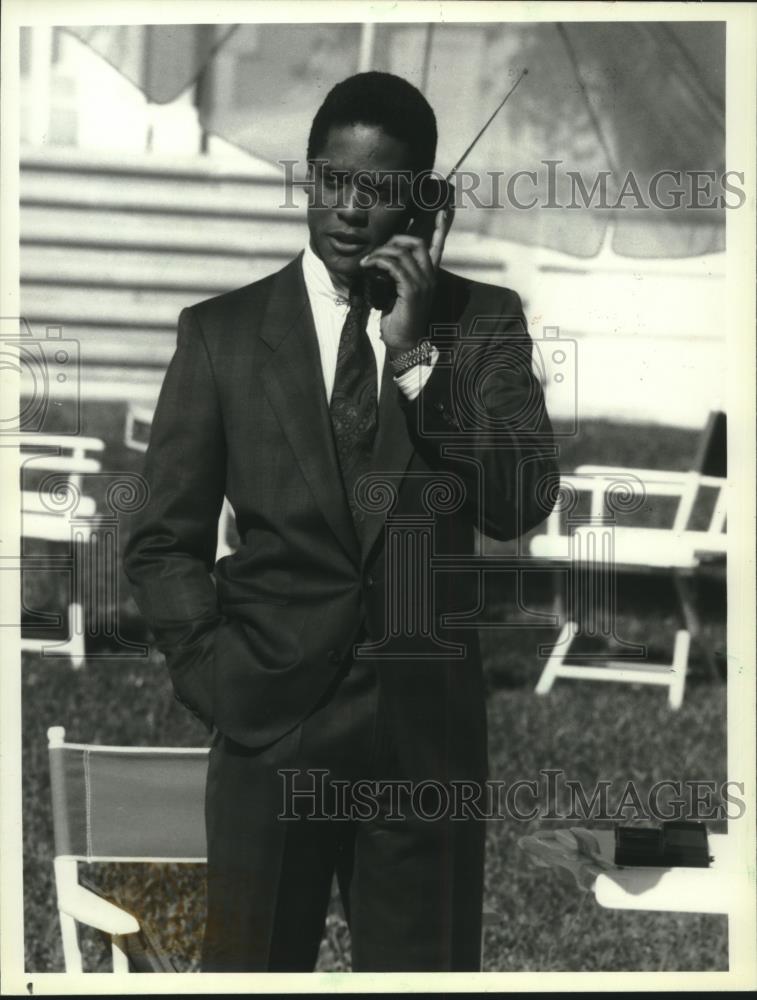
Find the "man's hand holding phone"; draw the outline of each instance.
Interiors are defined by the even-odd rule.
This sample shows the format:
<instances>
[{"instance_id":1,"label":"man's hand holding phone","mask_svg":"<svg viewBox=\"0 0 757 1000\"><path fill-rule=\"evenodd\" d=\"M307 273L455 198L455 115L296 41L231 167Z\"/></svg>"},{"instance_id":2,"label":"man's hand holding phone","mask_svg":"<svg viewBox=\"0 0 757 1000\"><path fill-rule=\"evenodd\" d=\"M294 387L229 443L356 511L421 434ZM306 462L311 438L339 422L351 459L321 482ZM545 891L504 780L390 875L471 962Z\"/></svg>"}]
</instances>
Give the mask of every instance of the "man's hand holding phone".
<instances>
[{"instance_id":1,"label":"man's hand holding phone","mask_svg":"<svg viewBox=\"0 0 757 1000\"><path fill-rule=\"evenodd\" d=\"M374 267L386 273L395 282L397 295L391 309L383 312L380 324L381 336L391 357L399 355L415 347L428 333L428 322L436 281L436 277L453 214L450 209L440 209L436 214L430 244L420 235L396 234L384 245L374 250L361 260L361 267Z\"/></svg>"}]
</instances>

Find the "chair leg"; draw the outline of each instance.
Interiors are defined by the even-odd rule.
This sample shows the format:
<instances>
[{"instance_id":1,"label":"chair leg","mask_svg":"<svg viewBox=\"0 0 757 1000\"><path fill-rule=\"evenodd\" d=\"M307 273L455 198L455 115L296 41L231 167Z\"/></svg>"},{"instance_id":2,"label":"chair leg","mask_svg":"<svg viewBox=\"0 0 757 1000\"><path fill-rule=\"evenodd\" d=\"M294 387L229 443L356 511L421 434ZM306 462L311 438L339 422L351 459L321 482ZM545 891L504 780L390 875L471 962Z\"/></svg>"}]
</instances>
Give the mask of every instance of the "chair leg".
<instances>
[{"instance_id":1,"label":"chair leg","mask_svg":"<svg viewBox=\"0 0 757 1000\"><path fill-rule=\"evenodd\" d=\"M601 666L596 662L576 662L566 666L565 661L573 640L579 633L578 624L568 621L561 631L556 644L552 649L535 689L535 693L543 695L549 692L557 678L578 679L651 684L668 687L669 706L673 710L680 708L683 701L690 642L690 634L685 628L676 632L672 662L665 664L637 663L606 659Z\"/></svg>"},{"instance_id":2,"label":"chair leg","mask_svg":"<svg viewBox=\"0 0 757 1000\"><path fill-rule=\"evenodd\" d=\"M563 626L556 643L551 651L535 689L535 694L544 695L550 691L555 680L560 674L563 663L572 642L578 632L578 627L576 623L569 621Z\"/></svg>"},{"instance_id":3,"label":"chair leg","mask_svg":"<svg viewBox=\"0 0 757 1000\"><path fill-rule=\"evenodd\" d=\"M678 710L683 702L690 642L690 633L686 630L679 630L676 634L675 639L671 678L668 698L670 710Z\"/></svg>"},{"instance_id":4,"label":"chair leg","mask_svg":"<svg viewBox=\"0 0 757 1000\"><path fill-rule=\"evenodd\" d=\"M82 958L79 945L76 921L68 914L59 911L65 969L66 973L82 973Z\"/></svg>"},{"instance_id":5,"label":"chair leg","mask_svg":"<svg viewBox=\"0 0 757 1000\"><path fill-rule=\"evenodd\" d=\"M114 973L129 973L129 962L123 942L123 935L112 935L112 961Z\"/></svg>"},{"instance_id":6,"label":"chair leg","mask_svg":"<svg viewBox=\"0 0 757 1000\"><path fill-rule=\"evenodd\" d=\"M551 574L552 588L552 612L555 616L558 623L563 620L565 613L565 603L563 594L564 582L564 576L562 571L553 570Z\"/></svg>"},{"instance_id":7,"label":"chair leg","mask_svg":"<svg viewBox=\"0 0 757 1000\"><path fill-rule=\"evenodd\" d=\"M685 625L701 651L711 679L716 680L720 679L713 652L709 643L704 637L699 617L697 613L695 594L689 579L678 571L674 569L673 577Z\"/></svg>"},{"instance_id":8,"label":"chair leg","mask_svg":"<svg viewBox=\"0 0 757 1000\"><path fill-rule=\"evenodd\" d=\"M69 607L69 643L70 655L73 668L79 668L83 664L85 656L83 619L83 610L80 604L71 604Z\"/></svg>"}]
</instances>

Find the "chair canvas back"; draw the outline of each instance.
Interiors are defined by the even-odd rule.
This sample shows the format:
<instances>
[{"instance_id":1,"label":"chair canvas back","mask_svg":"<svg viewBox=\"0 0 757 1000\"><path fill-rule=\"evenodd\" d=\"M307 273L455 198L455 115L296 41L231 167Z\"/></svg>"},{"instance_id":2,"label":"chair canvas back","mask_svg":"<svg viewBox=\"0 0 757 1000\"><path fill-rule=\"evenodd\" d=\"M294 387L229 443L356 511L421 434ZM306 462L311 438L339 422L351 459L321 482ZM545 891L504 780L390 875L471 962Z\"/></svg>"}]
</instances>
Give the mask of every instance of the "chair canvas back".
<instances>
[{"instance_id":1,"label":"chair canvas back","mask_svg":"<svg viewBox=\"0 0 757 1000\"><path fill-rule=\"evenodd\" d=\"M124 437L125 444L130 448L143 453L147 451L153 415L151 408L130 403L127 410Z\"/></svg>"},{"instance_id":2,"label":"chair canvas back","mask_svg":"<svg viewBox=\"0 0 757 1000\"><path fill-rule=\"evenodd\" d=\"M694 470L703 476L723 479L727 478L727 417L725 412L719 411L713 411L709 415L700 443L694 466Z\"/></svg>"},{"instance_id":3,"label":"chair canvas back","mask_svg":"<svg viewBox=\"0 0 757 1000\"><path fill-rule=\"evenodd\" d=\"M696 504L702 493L702 489L711 488L717 491L707 531L718 534L723 531L725 523L725 491L727 472L727 414L721 411L711 411L699 442L698 450L675 517L674 531L687 531Z\"/></svg>"},{"instance_id":4,"label":"chair canvas back","mask_svg":"<svg viewBox=\"0 0 757 1000\"><path fill-rule=\"evenodd\" d=\"M83 861L170 861L203 862L206 858L204 810L204 792L208 761L208 748L152 748L101 747L57 742L52 733L49 750L56 856L73 857Z\"/></svg>"}]
</instances>

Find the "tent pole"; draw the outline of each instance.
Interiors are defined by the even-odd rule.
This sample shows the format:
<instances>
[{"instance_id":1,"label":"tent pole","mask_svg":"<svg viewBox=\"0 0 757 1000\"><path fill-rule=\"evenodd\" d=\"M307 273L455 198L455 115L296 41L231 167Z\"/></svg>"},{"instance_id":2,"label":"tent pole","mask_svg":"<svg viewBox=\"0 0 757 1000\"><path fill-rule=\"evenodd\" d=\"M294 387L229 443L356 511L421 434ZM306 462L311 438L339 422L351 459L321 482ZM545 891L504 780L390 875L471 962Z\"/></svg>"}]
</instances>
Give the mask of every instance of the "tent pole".
<instances>
[{"instance_id":1,"label":"tent pole","mask_svg":"<svg viewBox=\"0 0 757 1000\"><path fill-rule=\"evenodd\" d=\"M371 22L366 22L362 25L358 66L358 72L364 72L369 71L372 67L373 63L375 39L375 24Z\"/></svg>"},{"instance_id":2,"label":"tent pole","mask_svg":"<svg viewBox=\"0 0 757 1000\"><path fill-rule=\"evenodd\" d=\"M30 48L29 83L30 97L26 121L27 141L36 146L41 146L50 141L50 109L51 103L53 28L45 26L35 26L27 29Z\"/></svg>"},{"instance_id":3,"label":"tent pole","mask_svg":"<svg viewBox=\"0 0 757 1000\"><path fill-rule=\"evenodd\" d=\"M424 51L421 78L420 86L419 88L423 94L427 94L428 83L430 70L430 62L432 49L433 35L435 26L433 22L429 22L426 27L424 43Z\"/></svg>"}]
</instances>

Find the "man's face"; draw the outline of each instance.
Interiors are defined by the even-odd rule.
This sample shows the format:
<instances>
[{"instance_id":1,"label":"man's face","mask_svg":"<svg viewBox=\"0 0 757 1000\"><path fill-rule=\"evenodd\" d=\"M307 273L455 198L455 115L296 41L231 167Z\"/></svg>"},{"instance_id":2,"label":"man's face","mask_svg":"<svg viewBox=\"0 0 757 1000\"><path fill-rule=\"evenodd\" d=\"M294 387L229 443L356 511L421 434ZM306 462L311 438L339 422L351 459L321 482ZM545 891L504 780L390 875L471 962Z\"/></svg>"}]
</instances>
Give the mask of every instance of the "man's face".
<instances>
[{"instance_id":1,"label":"man's face","mask_svg":"<svg viewBox=\"0 0 757 1000\"><path fill-rule=\"evenodd\" d=\"M316 153L316 164L310 164L309 175L315 182L315 195L308 208L308 221L311 247L337 283L349 285L360 272L360 259L404 228L408 217L403 208L407 200L408 180L396 176L403 172L409 176L410 151L407 144L389 135L378 126L357 123L330 128L323 146Z\"/></svg>"}]
</instances>

